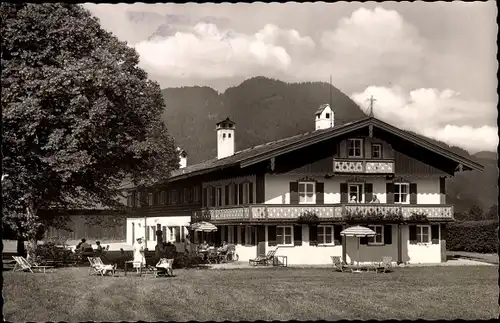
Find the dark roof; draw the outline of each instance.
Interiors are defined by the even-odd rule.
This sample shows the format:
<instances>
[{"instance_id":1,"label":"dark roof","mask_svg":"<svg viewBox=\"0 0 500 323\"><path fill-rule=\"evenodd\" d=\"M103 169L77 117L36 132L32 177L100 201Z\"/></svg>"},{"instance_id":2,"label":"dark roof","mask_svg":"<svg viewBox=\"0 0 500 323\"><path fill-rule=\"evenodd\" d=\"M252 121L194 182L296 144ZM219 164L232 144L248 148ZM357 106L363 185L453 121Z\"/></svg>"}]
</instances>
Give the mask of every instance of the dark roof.
<instances>
[{"instance_id":1,"label":"dark roof","mask_svg":"<svg viewBox=\"0 0 500 323\"><path fill-rule=\"evenodd\" d=\"M322 104L319 109L315 112L315 115L321 114L326 107L329 107L329 104Z\"/></svg>"},{"instance_id":2,"label":"dark roof","mask_svg":"<svg viewBox=\"0 0 500 323\"><path fill-rule=\"evenodd\" d=\"M448 158L466 166L472 169L481 170L484 168L482 165L464 156L459 155L446 148L435 144L427 140L424 136L416 135L408 131L402 130L373 117L366 117L359 120L340 125L335 126L331 128L318 130L282 139L235 152L234 155L221 159L213 158L197 164L188 166L184 168L172 172L170 181L174 181L193 176L211 172L220 169L235 166L246 167L282 154L291 151L337 136L372 125L382 129Z\"/></svg>"},{"instance_id":3,"label":"dark roof","mask_svg":"<svg viewBox=\"0 0 500 323\"><path fill-rule=\"evenodd\" d=\"M171 175L171 181L195 175L206 173L216 169L230 167L253 158L264 155L269 152L274 151L280 148L286 147L294 143L306 141L326 133L330 133L334 130L339 130L347 128L354 124L358 124L362 121L368 120L370 118L365 118L357 121L336 126L332 128L318 130L290 137L270 142L239 151L235 152L234 155L221 159L213 158L197 164L187 166L187 167L173 171Z\"/></svg>"},{"instance_id":4,"label":"dark roof","mask_svg":"<svg viewBox=\"0 0 500 323\"><path fill-rule=\"evenodd\" d=\"M217 123L216 124L217 127L222 124L223 124L223 126L229 125L233 125L237 124L233 121L228 118L230 117L228 117L224 120L220 121Z\"/></svg>"}]
</instances>

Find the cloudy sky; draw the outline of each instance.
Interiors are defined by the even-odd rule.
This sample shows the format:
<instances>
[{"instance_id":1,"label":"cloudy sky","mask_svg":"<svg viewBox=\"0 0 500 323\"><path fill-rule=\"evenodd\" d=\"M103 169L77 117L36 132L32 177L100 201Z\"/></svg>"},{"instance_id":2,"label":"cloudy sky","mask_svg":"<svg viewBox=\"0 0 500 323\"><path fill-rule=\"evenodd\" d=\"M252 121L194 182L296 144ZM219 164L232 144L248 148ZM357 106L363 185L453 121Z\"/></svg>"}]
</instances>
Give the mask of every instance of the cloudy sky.
<instances>
[{"instance_id":1,"label":"cloudy sky","mask_svg":"<svg viewBox=\"0 0 500 323\"><path fill-rule=\"evenodd\" d=\"M367 105L366 99L373 95L376 99L374 110L377 117L400 127L426 135L466 149L473 153L484 150L496 150L498 139L496 124L497 114L496 4L492 1L471 3L459 2L414 3L404 2L371 3L243 4L84 4L100 20L102 26L137 50L141 58L141 66L163 87L198 85L208 85L222 92L228 87L237 85L247 78L255 76L267 76L290 82L311 81L328 81L331 73L334 85L348 95L363 108Z\"/></svg>"}]
</instances>

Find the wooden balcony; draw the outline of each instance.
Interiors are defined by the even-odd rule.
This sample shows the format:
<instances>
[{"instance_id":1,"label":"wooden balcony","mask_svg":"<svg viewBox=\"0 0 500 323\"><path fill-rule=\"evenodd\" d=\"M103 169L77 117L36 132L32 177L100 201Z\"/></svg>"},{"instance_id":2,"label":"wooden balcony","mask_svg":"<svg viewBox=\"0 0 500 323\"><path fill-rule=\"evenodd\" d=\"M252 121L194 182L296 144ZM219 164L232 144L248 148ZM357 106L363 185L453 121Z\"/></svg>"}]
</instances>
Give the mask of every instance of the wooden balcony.
<instances>
[{"instance_id":1,"label":"wooden balcony","mask_svg":"<svg viewBox=\"0 0 500 323\"><path fill-rule=\"evenodd\" d=\"M207 208L193 212L193 219L199 220L220 222L239 221L295 220L301 215L307 212L313 213L321 220L335 220L342 221L348 215L355 214L369 217L375 214L380 215L391 215L400 214L403 219L411 219L414 214L425 214L428 220L442 220L446 221L454 220L454 213L452 205L441 205L437 204L429 205L409 205L387 204L339 204L311 205L303 204L299 205L279 204L254 204L250 205L221 207L217 208Z\"/></svg>"},{"instance_id":2,"label":"wooden balcony","mask_svg":"<svg viewBox=\"0 0 500 323\"><path fill-rule=\"evenodd\" d=\"M348 173L371 174L393 174L395 170L395 161L392 159L359 159L335 158L333 161L333 169L335 173Z\"/></svg>"}]
</instances>

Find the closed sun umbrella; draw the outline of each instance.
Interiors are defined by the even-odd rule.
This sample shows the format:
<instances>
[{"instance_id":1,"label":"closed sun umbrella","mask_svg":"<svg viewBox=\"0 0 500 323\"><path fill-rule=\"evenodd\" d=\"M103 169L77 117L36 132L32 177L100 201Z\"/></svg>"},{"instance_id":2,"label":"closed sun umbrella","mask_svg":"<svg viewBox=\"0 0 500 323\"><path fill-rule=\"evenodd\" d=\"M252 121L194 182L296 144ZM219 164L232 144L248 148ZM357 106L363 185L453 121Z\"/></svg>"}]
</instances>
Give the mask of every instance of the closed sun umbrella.
<instances>
[{"instance_id":1,"label":"closed sun umbrella","mask_svg":"<svg viewBox=\"0 0 500 323\"><path fill-rule=\"evenodd\" d=\"M360 226L353 226L341 231L341 235L346 236L353 236L358 238L357 241L357 254L358 272L359 270L359 252L360 238L363 237L371 237L376 235L376 233L372 230L366 227Z\"/></svg>"}]
</instances>

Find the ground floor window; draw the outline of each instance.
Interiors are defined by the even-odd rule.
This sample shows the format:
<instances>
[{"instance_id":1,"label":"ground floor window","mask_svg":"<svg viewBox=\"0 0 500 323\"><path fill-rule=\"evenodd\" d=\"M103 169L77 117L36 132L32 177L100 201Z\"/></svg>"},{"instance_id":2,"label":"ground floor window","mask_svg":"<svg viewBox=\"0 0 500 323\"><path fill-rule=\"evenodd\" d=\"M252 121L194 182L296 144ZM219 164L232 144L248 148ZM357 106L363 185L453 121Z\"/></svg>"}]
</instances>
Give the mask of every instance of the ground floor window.
<instances>
[{"instance_id":1,"label":"ground floor window","mask_svg":"<svg viewBox=\"0 0 500 323\"><path fill-rule=\"evenodd\" d=\"M416 234L417 239L417 243L430 243L431 239L430 234L430 226L426 225L417 225L416 230L417 236Z\"/></svg>"},{"instance_id":2,"label":"ground floor window","mask_svg":"<svg viewBox=\"0 0 500 323\"><path fill-rule=\"evenodd\" d=\"M256 228L253 226L246 226L245 229L245 244L250 245L252 245L255 240Z\"/></svg>"},{"instance_id":3,"label":"ground floor window","mask_svg":"<svg viewBox=\"0 0 500 323\"><path fill-rule=\"evenodd\" d=\"M372 226L367 226L371 229L376 232L376 235L372 237L368 237L368 244L371 245L383 245L384 243L384 227L381 225L370 225Z\"/></svg>"},{"instance_id":4,"label":"ground floor window","mask_svg":"<svg viewBox=\"0 0 500 323\"><path fill-rule=\"evenodd\" d=\"M278 226L277 229L276 234L277 244L286 246L289 245L293 245L293 227L291 226Z\"/></svg>"},{"instance_id":5,"label":"ground floor window","mask_svg":"<svg viewBox=\"0 0 500 323\"><path fill-rule=\"evenodd\" d=\"M318 244L323 244L325 245L334 243L334 239L333 234L334 236L334 231L333 226L320 225L317 232L318 238Z\"/></svg>"}]
</instances>

